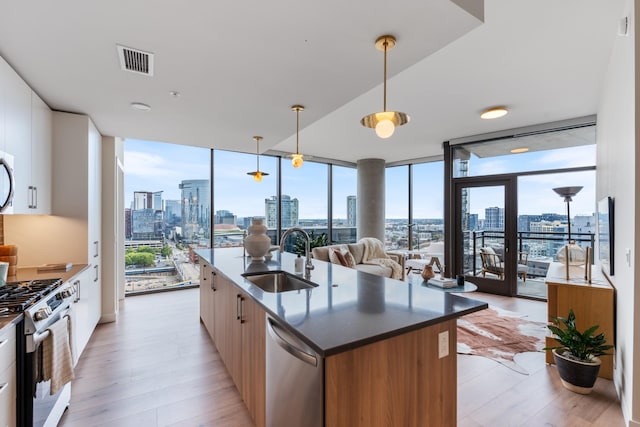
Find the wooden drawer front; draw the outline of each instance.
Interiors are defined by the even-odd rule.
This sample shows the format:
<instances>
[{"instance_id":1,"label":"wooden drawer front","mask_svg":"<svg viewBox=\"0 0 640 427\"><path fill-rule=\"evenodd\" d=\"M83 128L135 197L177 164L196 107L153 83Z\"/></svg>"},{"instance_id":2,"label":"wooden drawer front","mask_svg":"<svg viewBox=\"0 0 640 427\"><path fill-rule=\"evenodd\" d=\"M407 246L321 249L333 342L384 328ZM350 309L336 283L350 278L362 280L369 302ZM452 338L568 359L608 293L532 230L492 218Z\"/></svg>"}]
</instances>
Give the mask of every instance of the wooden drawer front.
<instances>
[{"instance_id":1,"label":"wooden drawer front","mask_svg":"<svg viewBox=\"0 0 640 427\"><path fill-rule=\"evenodd\" d=\"M2 372L15 362L15 353L16 349L15 334L16 327L11 327L0 334L0 372Z\"/></svg>"},{"instance_id":2,"label":"wooden drawer front","mask_svg":"<svg viewBox=\"0 0 640 427\"><path fill-rule=\"evenodd\" d=\"M16 425L16 369L15 364L11 364L7 369L0 373L0 426L3 427L7 426L12 427Z\"/></svg>"}]
</instances>

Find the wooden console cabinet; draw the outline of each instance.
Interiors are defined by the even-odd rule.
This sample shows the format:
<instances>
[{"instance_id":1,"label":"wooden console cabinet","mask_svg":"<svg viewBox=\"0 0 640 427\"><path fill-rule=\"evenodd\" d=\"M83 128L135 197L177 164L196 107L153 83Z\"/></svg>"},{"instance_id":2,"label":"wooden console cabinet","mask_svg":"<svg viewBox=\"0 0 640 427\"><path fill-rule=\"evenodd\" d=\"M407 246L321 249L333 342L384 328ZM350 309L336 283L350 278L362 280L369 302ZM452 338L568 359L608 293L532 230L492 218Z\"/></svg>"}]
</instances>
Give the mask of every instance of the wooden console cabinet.
<instances>
[{"instance_id":1,"label":"wooden console cabinet","mask_svg":"<svg viewBox=\"0 0 640 427\"><path fill-rule=\"evenodd\" d=\"M614 289L601 272L594 267L593 270L592 283L588 283L584 278L584 269L571 266L569 280L566 279L565 264L551 263L545 280L548 292L548 316L550 322L552 317L567 317L571 308L575 312L577 328L581 331L593 325L600 325L596 333L604 332L607 340L607 344L615 345L614 312ZM599 373L600 378L613 379L613 356L601 356L602 363ZM546 346L554 346L558 343L549 335L546 339ZM554 363L552 352L547 350L546 363Z\"/></svg>"}]
</instances>

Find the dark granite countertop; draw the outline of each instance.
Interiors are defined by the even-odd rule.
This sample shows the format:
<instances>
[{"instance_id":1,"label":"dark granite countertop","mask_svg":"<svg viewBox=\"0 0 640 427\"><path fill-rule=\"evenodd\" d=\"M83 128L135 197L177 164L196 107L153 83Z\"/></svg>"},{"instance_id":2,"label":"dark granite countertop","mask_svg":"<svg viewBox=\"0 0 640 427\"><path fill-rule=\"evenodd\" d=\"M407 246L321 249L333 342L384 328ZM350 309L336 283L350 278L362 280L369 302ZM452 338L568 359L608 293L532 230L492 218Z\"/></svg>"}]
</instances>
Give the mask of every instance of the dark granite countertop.
<instances>
[{"instance_id":1,"label":"dark granite countertop","mask_svg":"<svg viewBox=\"0 0 640 427\"><path fill-rule=\"evenodd\" d=\"M276 251L272 261L256 263L243 256L242 248L225 248L221 249L196 249L197 255L216 269L249 295L271 315L322 355L328 356L435 324L487 308L487 303L458 295L427 288L419 284L389 279L314 259L310 281L319 285L311 290L291 291L279 293L267 293L241 276L246 271L251 272L280 270L293 272L295 255L287 253L281 254Z\"/></svg>"}]
</instances>

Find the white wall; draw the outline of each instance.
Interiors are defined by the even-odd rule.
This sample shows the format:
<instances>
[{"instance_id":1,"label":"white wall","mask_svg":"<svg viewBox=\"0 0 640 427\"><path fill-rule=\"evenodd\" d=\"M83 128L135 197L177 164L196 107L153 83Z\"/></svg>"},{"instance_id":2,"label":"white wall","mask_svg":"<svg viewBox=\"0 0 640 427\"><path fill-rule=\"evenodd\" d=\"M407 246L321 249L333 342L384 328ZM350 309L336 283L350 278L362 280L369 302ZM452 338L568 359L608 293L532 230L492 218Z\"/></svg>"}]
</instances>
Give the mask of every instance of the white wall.
<instances>
[{"instance_id":1,"label":"white wall","mask_svg":"<svg viewBox=\"0 0 640 427\"><path fill-rule=\"evenodd\" d=\"M18 246L18 267L33 267L48 263L54 263L69 262L77 264L88 264L88 257L86 245L78 245L78 241L87 235L87 222L79 219L47 215L4 215L4 234L5 244L13 244Z\"/></svg>"},{"instance_id":2,"label":"white wall","mask_svg":"<svg viewBox=\"0 0 640 427\"><path fill-rule=\"evenodd\" d=\"M123 166L121 160L124 155L124 142L121 138L111 137L102 137L102 266L102 317L101 322L116 321L119 308L119 300L124 299L125 274L123 259L124 261L124 203Z\"/></svg>"},{"instance_id":3,"label":"white wall","mask_svg":"<svg viewBox=\"0 0 640 427\"><path fill-rule=\"evenodd\" d=\"M597 169L596 176L598 200L611 195L615 201L615 218L614 275L611 280L616 289L617 313L617 337L614 367L614 380L619 394L624 415L630 425L640 425L640 378L634 381L634 372L640 372L640 342L636 338L640 315L635 308L640 306L640 292L636 292L638 271L634 267L640 259L640 243L636 243L636 230L640 230L639 225L640 199L635 196L640 180L636 168L640 154L635 148L638 141L635 123L639 123L637 116L637 100L638 74L635 63L640 57L637 53L636 33L633 28L635 23L633 0L627 0L624 14L629 16L631 24L629 35L616 37L598 111L597 130ZM625 252L628 248L631 252L630 263L626 261Z\"/></svg>"}]
</instances>

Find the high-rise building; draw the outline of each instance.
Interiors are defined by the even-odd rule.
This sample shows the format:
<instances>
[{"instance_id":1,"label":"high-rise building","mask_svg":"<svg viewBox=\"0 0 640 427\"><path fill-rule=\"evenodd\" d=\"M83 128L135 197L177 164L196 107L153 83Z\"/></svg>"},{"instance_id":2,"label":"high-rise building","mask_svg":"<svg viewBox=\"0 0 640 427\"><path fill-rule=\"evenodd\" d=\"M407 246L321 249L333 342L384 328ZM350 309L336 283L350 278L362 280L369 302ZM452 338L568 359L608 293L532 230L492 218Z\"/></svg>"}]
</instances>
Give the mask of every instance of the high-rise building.
<instances>
[{"instance_id":1,"label":"high-rise building","mask_svg":"<svg viewBox=\"0 0 640 427\"><path fill-rule=\"evenodd\" d=\"M234 227L237 223L237 217L231 212L227 210L217 210L214 219L214 224L221 224L234 225Z\"/></svg>"},{"instance_id":2,"label":"high-rise building","mask_svg":"<svg viewBox=\"0 0 640 427\"><path fill-rule=\"evenodd\" d=\"M132 237L132 209L128 208L125 208L125 239L131 239Z\"/></svg>"},{"instance_id":3,"label":"high-rise building","mask_svg":"<svg viewBox=\"0 0 640 427\"><path fill-rule=\"evenodd\" d=\"M468 230L471 231L475 231L479 229L478 218L478 214L469 214L468 217Z\"/></svg>"},{"instance_id":4,"label":"high-rise building","mask_svg":"<svg viewBox=\"0 0 640 427\"><path fill-rule=\"evenodd\" d=\"M165 223L173 225L179 225L182 213L181 210L181 204L180 200L165 200L164 203L165 206L164 211L164 215Z\"/></svg>"},{"instance_id":5,"label":"high-rise building","mask_svg":"<svg viewBox=\"0 0 640 427\"><path fill-rule=\"evenodd\" d=\"M151 207L153 209L157 211L163 211L162 195L163 191L152 192L153 199L153 203Z\"/></svg>"},{"instance_id":6,"label":"high-rise building","mask_svg":"<svg viewBox=\"0 0 640 427\"><path fill-rule=\"evenodd\" d=\"M185 180L180 183L182 206L182 235L184 240L191 241L209 237L210 221L210 184L209 180L200 179L198 180Z\"/></svg>"},{"instance_id":7,"label":"high-rise building","mask_svg":"<svg viewBox=\"0 0 640 427\"><path fill-rule=\"evenodd\" d=\"M151 209L153 208L153 193L146 191L134 191L133 202L132 210Z\"/></svg>"},{"instance_id":8,"label":"high-rise building","mask_svg":"<svg viewBox=\"0 0 640 427\"><path fill-rule=\"evenodd\" d=\"M347 226L352 227L357 227L357 198L355 195L347 196Z\"/></svg>"},{"instance_id":9,"label":"high-rise building","mask_svg":"<svg viewBox=\"0 0 640 427\"><path fill-rule=\"evenodd\" d=\"M132 211L132 240L147 240L162 239L162 212L151 209L138 209Z\"/></svg>"},{"instance_id":10,"label":"high-rise building","mask_svg":"<svg viewBox=\"0 0 640 427\"><path fill-rule=\"evenodd\" d=\"M299 222L298 209L298 198L292 198L287 195L282 195L281 207L282 229L298 226ZM269 228L277 228L278 210L278 201L276 196L273 196L268 199L265 199L265 210L266 226Z\"/></svg>"},{"instance_id":11,"label":"high-rise building","mask_svg":"<svg viewBox=\"0 0 640 427\"><path fill-rule=\"evenodd\" d=\"M494 207L485 208L485 215L484 230L504 230L504 208Z\"/></svg>"}]
</instances>

